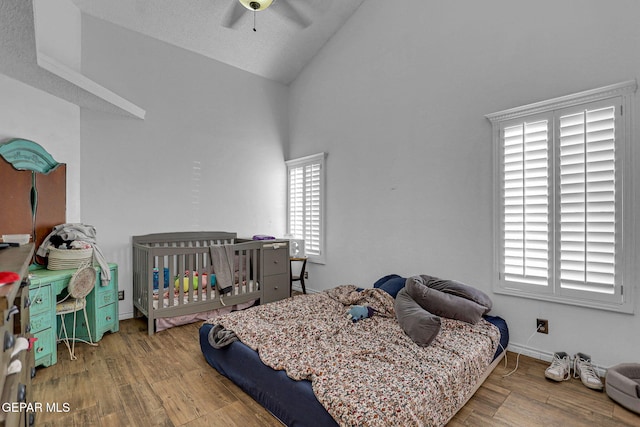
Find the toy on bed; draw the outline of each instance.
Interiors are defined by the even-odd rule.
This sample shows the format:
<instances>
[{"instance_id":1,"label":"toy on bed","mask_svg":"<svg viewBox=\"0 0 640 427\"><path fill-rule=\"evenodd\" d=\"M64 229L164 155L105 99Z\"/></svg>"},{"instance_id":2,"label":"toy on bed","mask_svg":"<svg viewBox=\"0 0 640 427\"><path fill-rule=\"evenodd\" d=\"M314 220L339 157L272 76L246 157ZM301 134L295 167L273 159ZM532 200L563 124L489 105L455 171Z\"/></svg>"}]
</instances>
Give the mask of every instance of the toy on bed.
<instances>
[{"instance_id":1,"label":"toy on bed","mask_svg":"<svg viewBox=\"0 0 640 427\"><path fill-rule=\"evenodd\" d=\"M352 305L348 311L347 316L348 319L352 320L353 324L360 320L371 317L376 313L376 310L368 306L356 305Z\"/></svg>"}]
</instances>

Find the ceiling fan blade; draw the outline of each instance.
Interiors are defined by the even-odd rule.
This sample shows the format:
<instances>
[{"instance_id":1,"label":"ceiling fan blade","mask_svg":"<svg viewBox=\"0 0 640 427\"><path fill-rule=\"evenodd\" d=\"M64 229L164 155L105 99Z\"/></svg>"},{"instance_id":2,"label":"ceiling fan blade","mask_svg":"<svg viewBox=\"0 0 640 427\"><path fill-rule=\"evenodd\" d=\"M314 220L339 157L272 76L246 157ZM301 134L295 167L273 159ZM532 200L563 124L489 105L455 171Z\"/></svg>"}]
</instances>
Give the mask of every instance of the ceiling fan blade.
<instances>
[{"instance_id":1,"label":"ceiling fan blade","mask_svg":"<svg viewBox=\"0 0 640 427\"><path fill-rule=\"evenodd\" d=\"M236 0L232 0L231 5L227 9L227 11L222 20L221 25L227 28L233 28L238 22L243 15L247 10L240 2Z\"/></svg>"},{"instance_id":2,"label":"ceiling fan blade","mask_svg":"<svg viewBox=\"0 0 640 427\"><path fill-rule=\"evenodd\" d=\"M275 12L286 19L294 23L302 28L306 28L313 22L308 18L302 14L295 8L290 4L289 0L277 0L271 8Z\"/></svg>"}]
</instances>

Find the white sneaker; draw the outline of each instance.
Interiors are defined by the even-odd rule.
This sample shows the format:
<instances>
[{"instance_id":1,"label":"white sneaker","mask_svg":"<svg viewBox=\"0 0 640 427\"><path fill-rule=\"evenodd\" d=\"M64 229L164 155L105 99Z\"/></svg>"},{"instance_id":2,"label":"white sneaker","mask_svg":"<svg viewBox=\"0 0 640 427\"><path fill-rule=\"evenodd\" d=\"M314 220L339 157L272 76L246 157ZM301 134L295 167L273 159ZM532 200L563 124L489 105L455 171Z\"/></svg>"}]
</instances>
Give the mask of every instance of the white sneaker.
<instances>
[{"instance_id":1,"label":"white sneaker","mask_svg":"<svg viewBox=\"0 0 640 427\"><path fill-rule=\"evenodd\" d=\"M557 381L565 381L571 379L571 361L569 355L565 352L555 352L551 365L545 370L545 377L552 380Z\"/></svg>"},{"instance_id":2,"label":"white sneaker","mask_svg":"<svg viewBox=\"0 0 640 427\"><path fill-rule=\"evenodd\" d=\"M574 357L573 374L574 378L580 378L583 384L590 389L599 390L603 390L603 383L593 367L591 363L590 356L582 353L577 353Z\"/></svg>"}]
</instances>

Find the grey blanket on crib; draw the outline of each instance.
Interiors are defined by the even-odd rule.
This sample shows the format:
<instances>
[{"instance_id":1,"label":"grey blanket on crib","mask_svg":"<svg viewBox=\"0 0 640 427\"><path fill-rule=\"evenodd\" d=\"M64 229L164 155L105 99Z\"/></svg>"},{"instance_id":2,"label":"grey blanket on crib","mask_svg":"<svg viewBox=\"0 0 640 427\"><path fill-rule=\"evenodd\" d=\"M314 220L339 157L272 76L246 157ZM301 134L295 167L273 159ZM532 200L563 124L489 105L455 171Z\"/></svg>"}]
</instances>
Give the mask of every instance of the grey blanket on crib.
<instances>
[{"instance_id":1,"label":"grey blanket on crib","mask_svg":"<svg viewBox=\"0 0 640 427\"><path fill-rule=\"evenodd\" d=\"M231 292L234 282L234 257L235 253L232 245L215 245L210 247L210 254L213 271L216 276L216 281L220 295Z\"/></svg>"}]
</instances>

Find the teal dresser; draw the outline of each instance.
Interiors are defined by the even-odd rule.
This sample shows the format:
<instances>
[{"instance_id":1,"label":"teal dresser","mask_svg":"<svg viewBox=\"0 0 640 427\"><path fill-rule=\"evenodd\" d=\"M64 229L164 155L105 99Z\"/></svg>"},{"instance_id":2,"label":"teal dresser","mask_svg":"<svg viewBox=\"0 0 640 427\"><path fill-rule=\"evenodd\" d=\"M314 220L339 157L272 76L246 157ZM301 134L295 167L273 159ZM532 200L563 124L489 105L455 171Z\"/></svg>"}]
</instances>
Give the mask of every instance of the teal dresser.
<instances>
[{"instance_id":1,"label":"teal dresser","mask_svg":"<svg viewBox=\"0 0 640 427\"><path fill-rule=\"evenodd\" d=\"M31 317L31 332L38 340L35 344L35 365L51 366L57 362L57 333L60 327L60 320L56 318L55 310L56 300L66 295L66 287L76 269L52 271L38 266L30 268L31 281L29 294L31 301L30 313ZM101 286L101 277L99 268L97 273L96 285L87 298L87 313L90 331L94 342L98 342L106 332L117 332L119 328L118 293L118 270L116 264L110 264L111 280L107 286ZM76 328L76 337L83 340L88 340L89 336L82 311L77 313ZM67 315L65 322L70 336L73 326L73 315Z\"/></svg>"}]
</instances>

